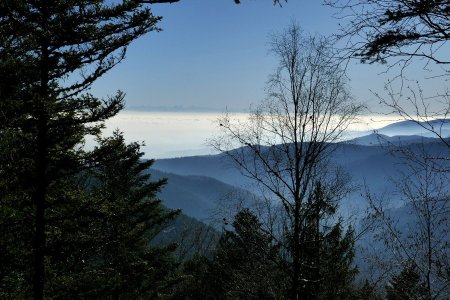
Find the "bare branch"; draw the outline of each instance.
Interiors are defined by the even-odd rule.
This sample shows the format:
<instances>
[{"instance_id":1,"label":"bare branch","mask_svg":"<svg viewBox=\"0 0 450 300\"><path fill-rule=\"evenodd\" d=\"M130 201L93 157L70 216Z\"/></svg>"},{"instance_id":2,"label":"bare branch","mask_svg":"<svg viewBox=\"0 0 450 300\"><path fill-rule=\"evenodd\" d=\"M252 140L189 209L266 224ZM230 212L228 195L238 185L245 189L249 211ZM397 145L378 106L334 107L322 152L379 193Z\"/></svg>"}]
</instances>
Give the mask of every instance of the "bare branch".
<instances>
[{"instance_id":1,"label":"bare branch","mask_svg":"<svg viewBox=\"0 0 450 300\"><path fill-rule=\"evenodd\" d=\"M211 141L212 146L227 155L241 171L243 175L253 179L269 197L270 201L282 208L283 221L281 221L282 233L276 240L282 241L287 256L292 263L291 277L293 297L301 291L300 282L316 283L322 280L318 278L305 277L304 272L316 268L313 263L302 260L306 247L320 243L324 238L318 234L311 235L311 225L319 230L318 222L322 224L334 213L339 198L346 193L348 182L341 181L338 176L333 177L333 172L327 162L327 157L335 148L335 142L339 142L347 127L362 109L362 105L354 104L347 89L344 73L333 59L333 49L325 37L304 36L298 26L292 25L288 29L272 38L271 51L279 60L279 66L268 82L267 97L250 115L246 122L235 121L228 115L218 120L223 133Z\"/></svg>"}]
</instances>

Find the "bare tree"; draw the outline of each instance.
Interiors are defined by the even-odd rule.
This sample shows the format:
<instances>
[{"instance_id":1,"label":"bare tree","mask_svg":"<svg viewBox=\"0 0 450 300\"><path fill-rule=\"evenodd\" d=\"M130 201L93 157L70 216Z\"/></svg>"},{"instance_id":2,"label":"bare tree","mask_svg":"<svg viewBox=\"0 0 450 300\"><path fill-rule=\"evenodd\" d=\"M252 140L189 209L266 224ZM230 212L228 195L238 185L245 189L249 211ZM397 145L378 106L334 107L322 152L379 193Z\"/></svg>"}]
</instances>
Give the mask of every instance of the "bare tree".
<instances>
[{"instance_id":1,"label":"bare tree","mask_svg":"<svg viewBox=\"0 0 450 300\"><path fill-rule=\"evenodd\" d=\"M283 209L285 217L284 227L285 241L284 245L292 267L290 274L292 299L298 299L301 295L301 289L309 279L305 273L307 267L302 259L304 245L315 241L307 240L306 226L313 212L322 222L339 198L347 191L344 176L331 176L332 172L327 166L327 157L334 148L333 143L341 139L347 127L361 110L363 106L354 104L347 89L344 73L333 61L332 49L326 38L320 37L303 36L299 27L293 24L286 30L272 37L271 51L279 60L279 66L268 82L268 97L252 112L246 122L235 122L228 114L219 121L223 133L212 141L212 145L218 150L225 152L236 164L244 175L254 180L266 193L271 195L271 201L277 202ZM315 196L318 184L325 188L320 207Z\"/></svg>"},{"instance_id":2,"label":"bare tree","mask_svg":"<svg viewBox=\"0 0 450 300\"><path fill-rule=\"evenodd\" d=\"M410 151L410 148L388 143L390 151L401 154L411 162L414 161L420 165L425 158L428 164L433 165L436 172L449 172L450 168L449 164L450 158L450 120L448 119L450 114L450 95L448 91L432 96L426 96L426 92L422 88L418 80L397 90L391 82L386 83L385 87L386 97L378 93L374 93L380 103L390 110L387 114L396 116L415 124L427 136L437 138L444 147L438 151ZM403 82L408 82L405 78Z\"/></svg>"},{"instance_id":3,"label":"bare tree","mask_svg":"<svg viewBox=\"0 0 450 300\"><path fill-rule=\"evenodd\" d=\"M448 90L431 95L425 95L419 83L411 85L410 80L406 75L405 69L418 60L425 61L424 72L435 70L429 77L436 80L442 75L447 80L450 71L447 67L450 63L448 56L448 42L450 38L450 2L443 0L325 0L326 4L337 9L337 17L342 20L340 32L336 34L338 39L345 42L340 53L340 58L359 58L362 62L371 63L377 62L386 63L388 69L400 65L400 72L390 81L386 85L387 96L375 93L376 97L394 114L404 119L414 122L437 137L449 147L448 135L441 129L448 122L448 116L450 112L450 101ZM439 74L431 65L442 66L444 74Z\"/></svg>"},{"instance_id":4,"label":"bare tree","mask_svg":"<svg viewBox=\"0 0 450 300\"><path fill-rule=\"evenodd\" d=\"M448 230L449 202L449 159L450 149L448 132L444 130L449 121L450 103L448 90L428 96L418 81L413 82L406 75L406 68L419 60L424 62L424 72L441 66L445 81L449 74L448 43L450 36L450 1L440 0L325 0L325 3L338 9L337 15L342 21L341 31L336 36L346 42L341 55L347 58L358 58L367 63L387 63L387 69L400 64L400 73L385 85L386 95L374 93L382 105L390 109L390 113L415 123L433 136L440 140L441 144L428 145L424 143L408 147L394 145L389 149L392 153L401 155L407 170L396 179L403 210L407 211L409 222L394 217L389 209L390 204L381 202L371 193L366 194L372 211L371 218L377 221L378 236L392 253L390 263L384 262L378 266L385 266L384 272L397 272L412 263L426 284L429 299L437 299L447 296L449 280L449 243L450 238ZM389 197L390 201L395 197Z\"/></svg>"},{"instance_id":5,"label":"bare tree","mask_svg":"<svg viewBox=\"0 0 450 300\"><path fill-rule=\"evenodd\" d=\"M416 156L422 161L406 159L404 163L407 168L401 173L395 181L400 202L400 208L395 209L390 205L382 201L371 193L367 191L367 197L369 201L370 212L369 216L374 225L375 236L386 248L389 252L378 253L377 261L381 273L393 276L403 269L414 268L424 283L428 299L443 299L448 296L450 285L448 273L450 269L450 237L449 222L450 208L449 187L450 177L448 172L435 172L435 162L427 158L430 154L424 153ZM427 152L428 150L425 144L414 145L415 152ZM392 201L392 196L387 200Z\"/></svg>"}]
</instances>

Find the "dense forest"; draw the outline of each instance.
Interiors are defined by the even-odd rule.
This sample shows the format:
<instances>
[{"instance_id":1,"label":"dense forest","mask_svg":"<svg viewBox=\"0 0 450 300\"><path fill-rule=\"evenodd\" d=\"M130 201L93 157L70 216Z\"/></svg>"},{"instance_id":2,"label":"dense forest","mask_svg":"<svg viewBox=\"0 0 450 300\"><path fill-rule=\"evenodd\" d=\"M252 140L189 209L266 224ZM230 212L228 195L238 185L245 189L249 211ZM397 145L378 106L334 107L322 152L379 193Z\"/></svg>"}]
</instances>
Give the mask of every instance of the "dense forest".
<instances>
[{"instance_id":1,"label":"dense forest","mask_svg":"<svg viewBox=\"0 0 450 300\"><path fill-rule=\"evenodd\" d=\"M279 64L267 83L267 98L252 110L247 124L236 123L228 114L219 121L221 135L211 140L211 146L220 151L245 178L259 187L251 192L241 191L245 197L253 197L254 205L234 206L233 215L215 224L205 224L163 204L161 190L172 184L159 171L151 171L154 161L144 159L138 143L126 143L123 133L117 130L110 136L104 136L105 122L124 109L125 94L119 90L115 95L99 98L89 92L93 83L122 61L130 44L142 36L157 30L161 17L153 14L152 5L179 2L175 0L135 0L107 1L101 0L49 1L0 0L0 299L446 299L450 290L449 207L449 139L429 120L449 116L448 94L441 98L448 109L434 116L423 102L408 97L415 105L415 115L408 114L397 98L379 100L403 118L418 123L432 135L439 147L427 147L425 143L414 143L407 147L385 140L386 149L401 157L404 173L396 186L414 225L401 227L383 201L366 186L360 190L367 202L364 218L353 223L340 214L342 201L355 189L346 171L330 161L349 125L364 109L364 104L352 99L343 61L356 58L370 63L385 62L392 58L402 62L419 56L433 63L449 63L432 51L412 51L410 47L443 44L449 40L450 6L447 1L371 0L373 10L368 10L363 1L325 1L328 6L353 12L357 21L343 29L341 38L353 39L357 34L364 40L336 50L330 38L305 34L295 22L271 38L269 51ZM390 254L387 260L370 265L376 269L360 269L354 258L361 250L355 243L369 235ZM95 148L86 147L87 139L95 139ZM373 23L361 22L369 14ZM283 6L284 1L274 1L274 5ZM245 5L245 1L235 1L237 5Z\"/></svg>"}]
</instances>

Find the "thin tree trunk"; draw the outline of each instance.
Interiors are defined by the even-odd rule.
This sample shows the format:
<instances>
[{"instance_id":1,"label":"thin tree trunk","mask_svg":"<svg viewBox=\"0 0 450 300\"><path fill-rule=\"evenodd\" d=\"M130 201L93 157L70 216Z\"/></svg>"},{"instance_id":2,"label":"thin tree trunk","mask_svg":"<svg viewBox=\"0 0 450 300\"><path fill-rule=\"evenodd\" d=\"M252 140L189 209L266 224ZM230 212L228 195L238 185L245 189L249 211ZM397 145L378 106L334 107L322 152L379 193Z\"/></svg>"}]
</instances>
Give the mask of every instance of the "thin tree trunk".
<instances>
[{"instance_id":1,"label":"thin tree trunk","mask_svg":"<svg viewBox=\"0 0 450 300\"><path fill-rule=\"evenodd\" d=\"M49 181L47 171L48 171L49 159L48 155L49 149L48 142L49 134L48 130L49 112L47 111L49 82L48 60L49 56L48 49L48 42L45 37L41 37L40 82L39 98L37 100L37 139L36 141L37 151L35 159L34 188L32 198L35 209L35 233L33 243L34 264L33 285L33 296L35 300L40 300L44 299L45 272L45 248L46 244L45 227L45 215L46 199ZM45 0L41 1L42 25L44 35L46 29L48 14Z\"/></svg>"},{"instance_id":2,"label":"thin tree trunk","mask_svg":"<svg viewBox=\"0 0 450 300\"><path fill-rule=\"evenodd\" d=\"M46 240L45 233L45 202L47 190L46 173L47 166L45 128L39 128L38 143L38 149L35 174L36 174L35 191L33 197L33 201L35 208L35 229L33 245L34 259L33 293L35 300L40 300L44 298L44 292L45 270L44 262L45 240Z\"/></svg>"},{"instance_id":3,"label":"thin tree trunk","mask_svg":"<svg viewBox=\"0 0 450 300\"><path fill-rule=\"evenodd\" d=\"M300 265L301 261L300 260L300 228L299 221L300 223L299 209L298 205L295 206L294 225L294 229L292 245L293 249L293 274L292 283L291 300L298 300L299 298L300 278L300 274L301 270Z\"/></svg>"}]
</instances>

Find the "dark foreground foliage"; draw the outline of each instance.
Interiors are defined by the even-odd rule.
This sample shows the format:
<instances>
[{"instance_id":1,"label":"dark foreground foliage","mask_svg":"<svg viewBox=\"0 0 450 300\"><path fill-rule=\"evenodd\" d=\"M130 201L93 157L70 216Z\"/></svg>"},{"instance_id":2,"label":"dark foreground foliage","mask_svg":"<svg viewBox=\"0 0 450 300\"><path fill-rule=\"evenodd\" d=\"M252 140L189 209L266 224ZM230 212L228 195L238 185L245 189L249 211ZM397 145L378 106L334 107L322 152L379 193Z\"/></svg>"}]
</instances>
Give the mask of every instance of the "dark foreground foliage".
<instances>
[{"instance_id":1,"label":"dark foreground foliage","mask_svg":"<svg viewBox=\"0 0 450 300\"><path fill-rule=\"evenodd\" d=\"M111 294L118 296L129 293L156 294L171 270L170 249L151 249L147 247L155 227L173 215L162 210L154 195L164 182L151 183L141 172L152 164L139 162L141 155L137 144L126 146L118 132L110 139L101 139L101 130L105 121L122 110L124 95L120 92L106 99L99 99L86 92L95 80L99 78L123 59L128 45L143 34L157 30L156 25L160 18L153 15L147 1L125 1L115 2L95 0L71 1L0 1L0 243L0 298L94 298ZM89 136L98 139L98 147L92 151L85 150L84 143Z\"/></svg>"},{"instance_id":2,"label":"dark foreground foliage","mask_svg":"<svg viewBox=\"0 0 450 300\"><path fill-rule=\"evenodd\" d=\"M246 209L237 214L234 221L232 230L224 230L216 249L215 254L211 259L201 256L196 256L192 259L184 263L182 269L183 277L174 294L176 299L289 299L290 295L290 283L289 283L291 263L283 254L282 247L264 229L257 217L250 210ZM310 254L321 263L317 276L317 280L303 286L302 295L307 299L364 299L359 297L363 290L359 291L354 286L353 280L356 270L352 265L353 254L353 231L348 231L344 236L340 224L337 224L315 253L321 253L320 257Z\"/></svg>"}]
</instances>

